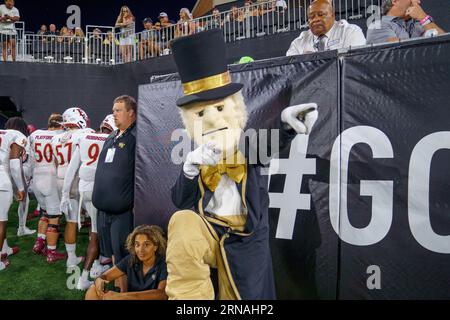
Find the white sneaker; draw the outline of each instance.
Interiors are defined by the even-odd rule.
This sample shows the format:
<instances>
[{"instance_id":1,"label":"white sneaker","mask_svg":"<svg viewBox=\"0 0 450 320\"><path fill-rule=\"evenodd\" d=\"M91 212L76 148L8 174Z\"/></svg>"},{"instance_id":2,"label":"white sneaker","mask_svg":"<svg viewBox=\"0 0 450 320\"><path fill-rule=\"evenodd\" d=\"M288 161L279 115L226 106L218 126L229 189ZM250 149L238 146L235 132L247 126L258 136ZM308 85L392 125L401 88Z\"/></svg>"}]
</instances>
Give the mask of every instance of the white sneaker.
<instances>
[{"instance_id":1,"label":"white sneaker","mask_svg":"<svg viewBox=\"0 0 450 320\"><path fill-rule=\"evenodd\" d=\"M96 277L97 273L97 270L101 265L98 260L94 260L94 262L90 270L90 272L89 276L92 278L96 278L97 276Z\"/></svg>"},{"instance_id":2,"label":"white sneaker","mask_svg":"<svg viewBox=\"0 0 450 320\"><path fill-rule=\"evenodd\" d=\"M23 227L19 227L17 231L17 236L19 237L24 236L31 235L37 232L35 231L37 230L32 230L25 226Z\"/></svg>"},{"instance_id":3,"label":"white sneaker","mask_svg":"<svg viewBox=\"0 0 450 320\"><path fill-rule=\"evenodd\" d=\"M96 278L98 277L105 272L110 269L110 266L108 265L103 265L99 264L95 266L93 265L90 271L90 277L92 278Z\"/></svg>"},{"instance_id":4,"label":"white sneaker","mask_svg":"<svg viewBox=\"0 0 450 320\"><path fill-rule=\"evenodd\" d=\"M79 264L83 261L84 261L84 257L80 256L81 257L77 257L74 259L68 259L66 263L66 267L68 268L77 266Z\"/></svg>"},{"instance_id":5,"label":"white sneaker","mask_svg":"<svg viewBox=\"0 0 450 320\"><path fill-rule=\"evenodd\" d=\"M85 280L81 277L80 277L77 283L76 289L77 288L78 290L82 290L84 291L90 288L90 287L93 283L93 281Z\"/></svg>"}]
</instances>

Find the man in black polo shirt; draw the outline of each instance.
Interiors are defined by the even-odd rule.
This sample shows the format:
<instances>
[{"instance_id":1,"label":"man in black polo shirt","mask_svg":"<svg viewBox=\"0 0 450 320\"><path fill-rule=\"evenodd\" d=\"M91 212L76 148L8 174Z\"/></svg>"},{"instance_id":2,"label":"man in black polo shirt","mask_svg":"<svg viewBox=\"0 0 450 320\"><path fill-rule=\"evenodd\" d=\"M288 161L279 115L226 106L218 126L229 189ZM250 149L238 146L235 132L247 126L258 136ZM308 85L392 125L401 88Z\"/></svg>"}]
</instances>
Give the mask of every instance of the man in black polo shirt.
<instances>
[{"instance_id":1,"label":"man in black polo shirt","mask_svg":"<svg viewBox=\"0 0 450 320\"><path fill-rule=\"evenodd\" d=\"M101 254L111 257L113 255L116 262L122 260L128 253L125 247L126 238L132 231L134 227L134 215L133 211L134 203L135 150L136 140L136 130L135 126L137 107L135 99L129 96L120 96L114 100L113 112L115 123L118 129L109 136L105 143L99 158L95 179L93 194L93 204L99 210L98 217L98 234Z\"/></svg>"}]
</instances>

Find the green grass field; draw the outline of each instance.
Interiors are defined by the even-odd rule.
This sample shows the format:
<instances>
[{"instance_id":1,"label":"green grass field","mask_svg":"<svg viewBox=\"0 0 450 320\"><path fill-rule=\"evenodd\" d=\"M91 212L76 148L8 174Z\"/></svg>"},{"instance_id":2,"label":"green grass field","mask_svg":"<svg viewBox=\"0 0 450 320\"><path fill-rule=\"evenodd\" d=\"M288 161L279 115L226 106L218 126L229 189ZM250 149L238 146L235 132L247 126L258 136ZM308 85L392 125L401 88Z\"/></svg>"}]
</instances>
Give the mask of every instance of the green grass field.
<instances>
[{"instance_id":1,"label":"green grass field","mask_svg":"<svg viewBox=\"0 0 450 320\"><path fill-rule=\"evenodd\" d=\"M6 270L0 271L0 300L49 300L53 299L64 300L79 300L84 298L84 292L75 289L71 290L67 287L74 287L75 279L81 272L82 264L79 265L80 269L79 272L73 270L68 275L64 260L51 265L46 262L45 257L33 254L32 249L35 240L36 234L30 236L18 237L16 234L18 225L17 204L15 201L10 211L7 233L8 243L11 247L17 245L20 247L20 251L17 255L8 257L11 263ZM84 227L78 235L77 248L77 255L85 255L85 251L88 243L88 230ZM63 236L64 229L61 227L61 234L58 245L58 250L65 252ZM34 218L26 223L30 229L37 229L38 221L39 218ZM31 200L30 207L30 212L33 212L36 207L36 202Z\"/></svg>"}]
</instances>

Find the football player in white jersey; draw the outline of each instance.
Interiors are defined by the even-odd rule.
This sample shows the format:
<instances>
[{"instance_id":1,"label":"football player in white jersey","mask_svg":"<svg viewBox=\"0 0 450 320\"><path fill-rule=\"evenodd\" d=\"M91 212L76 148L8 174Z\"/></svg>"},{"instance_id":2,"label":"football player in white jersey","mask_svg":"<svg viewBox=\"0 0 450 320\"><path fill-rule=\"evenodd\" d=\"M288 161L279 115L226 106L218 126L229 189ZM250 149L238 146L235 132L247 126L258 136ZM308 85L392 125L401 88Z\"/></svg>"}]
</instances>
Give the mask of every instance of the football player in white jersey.
<instances>
[{"instance_id":1,"label":"football player in white jersey","mask_svg":"<svg viewBox=\"0 0 450 320\"><path fill-rule=\"evenodd\" d=\"M22 157L22 165L24 176L24 184L26 192L26 199L18 203L18 212L19 224L17 232L17 236L24 236L33 234L37 231L27 228L26 224L29 204L29 197L28 193L30 189L30 183L32 175L33 160L30 154L31 152L29 143L27 143L24 153ZM5 129L16 130L28 137L30 132L26 123L22 118L18 117L14 117L9 119L5 125Z\"/></svg>"},{"instance_id":2,"label":"football player in white jersey","mask_svg":"<svg viewBox=\"0 0 450 320\"><path fill-rule=\"evenodd\" d=\"M19 223L19 227L17 231L17 235L18 237L30 235L36 233L36 230L31 230L26 226L26 222L28 218L28 214L30 201L31 192L34 195L32 188L32 176L34 164L34 158L31 153L31 149L29 139L26 148L25 147L27 156L23 161L23 169L25 180L27 187L26 201L19 204L18 209ZM37 128L32 124L27 124L27 130L28 134L25 136L29 137ZM33 213L33 217L38 217L40 213L40 207L38 203L37 206ZM24 220L20 220L24 218Z\"/></svg>"},{"instance_id":3,"label":"football player in white jersey","mask_svg":"<svg viewBox=\"0 0 450 320\"><path fill-rule=\"evenodd\" d=\"M77 135L88 133L94 133L94 130L88 129L89 119L86 113L80 108L68 108L63 114L63 127L67 130L63 133L56 136L52 139L53 154L57 162L57 181L58 191L61 196L65 176L70 162L73 156L76 147ZM76 256L76 248L77 230L79 194L78 189L78 176L71 186L69 196L70 208L64 212L66 219L66 223L64 239L68 257L66 262L67 267L73 267L79 264L84 258ZM62 201L67 199L61 199Z\"/></svg>"},{"instance_id":4,"label":"football player in white jersey","mask_svg":"<svg viewBox=\"0 0 450 320\"><path fill-rule=\"evenodd\" d=\"M97 234L97 210L92 203L92 194L97 164L100 153L107 138L116 128L113 115L109 115L102 121L99 133L86 133L77 136L76 148L66 173L62 192L61 211L68 211L72 210L69 197L71 186L78 172L80 178L79 182L80 204L78 209L78 219L79 227L81 227L80 220L81 209L84 208L91 219L91 228L90 239L83 271L81 276L77 284L77 289L82 290L86 290L92 285L92 281L89 281L89 272L95 262L95 269L101 268L100 274L104 271L98 259L99 255L99 246Z\"/></svg>"},{"instance_id":5,"label":"football player in white jersey","mask_svg":"<svg viewBox=\"0 0 450 320\"><path fill-rule=\"evenodd\" d=\"M0 130L0 248L2 248L2 257L0 261L0 271L6 268L9 264L7 256L15 253L13 249L8 246L6 238L6 234L8 217L8 212L13 201L13 181L17 190L16 199L19 201L25 201L25 188L23 178L23 172L21 162L21 157L23 156L27 142L27 138L20 132L16 130Z\"/></svg>"},{"instance_id":6,"label":"football player in white jersey","mask_svg":"<svg viewBox=\"0 0 450 320\"><path fill-rule=\"evenodd\" d=\"M37 238L32 250L36 254L41 254L47 257L47 261L51 263L67 258L65 254L57 252L56 248L59 235L58 230L61 213L60 208L60 198L57 187L56 167L56 163L51 144L53 138L64 131L61 124L63 120L62 115L55 113L49 117L47 130L37 130L30 135L29 140L32 157L34 161L33 172L32 188L43 213L39 221Z\"/></svg>"}]
</instances>

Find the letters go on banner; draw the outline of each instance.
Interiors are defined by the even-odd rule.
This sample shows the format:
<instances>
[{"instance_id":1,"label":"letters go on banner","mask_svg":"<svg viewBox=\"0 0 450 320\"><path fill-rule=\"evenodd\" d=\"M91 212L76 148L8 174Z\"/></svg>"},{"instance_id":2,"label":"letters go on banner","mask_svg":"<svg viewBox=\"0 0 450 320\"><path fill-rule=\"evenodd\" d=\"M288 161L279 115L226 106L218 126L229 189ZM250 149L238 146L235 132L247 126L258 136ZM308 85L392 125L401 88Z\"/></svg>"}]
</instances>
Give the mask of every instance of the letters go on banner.
<instances>
[{"instance_id":1,"label":"letters go on banner","mask_svg":"<svg viewBox=\"0 0 450 320\"><path fill-rule=\"evenodd\" d=\"M269 175L271 243L278 297L284 299L314 298L327 299L418 299L450 298L450 206L449 202L450 182L450 128L448 102L450 98L450 70L446 67L450 58L450 41L436 40L426 44L405 44L389 49L372 47L337 56L336 52L300 57L278 59L232 68L234 80L246 84L243 92L249 111L249 127L257 129L277 128L281 110L290 105L311 102L319 104L319 118L310 136L296 136L289 149L279 154L262 173ZM175 78L139 87L139 115L136 178L136 223L155 223L166 227L172 213L176 211L170 199L170 189L180 171L180 165L173 164L170 155L178 141L171 141L173 130L183 128L174 102L181 93L180 82Z\"/></svg>"}]
</instances>

